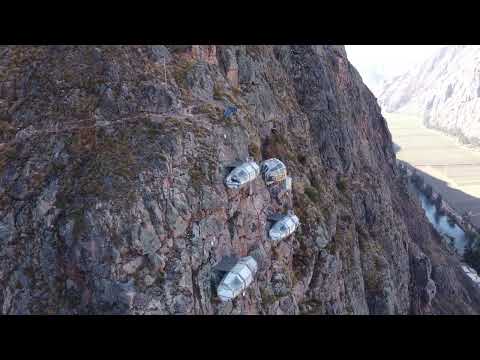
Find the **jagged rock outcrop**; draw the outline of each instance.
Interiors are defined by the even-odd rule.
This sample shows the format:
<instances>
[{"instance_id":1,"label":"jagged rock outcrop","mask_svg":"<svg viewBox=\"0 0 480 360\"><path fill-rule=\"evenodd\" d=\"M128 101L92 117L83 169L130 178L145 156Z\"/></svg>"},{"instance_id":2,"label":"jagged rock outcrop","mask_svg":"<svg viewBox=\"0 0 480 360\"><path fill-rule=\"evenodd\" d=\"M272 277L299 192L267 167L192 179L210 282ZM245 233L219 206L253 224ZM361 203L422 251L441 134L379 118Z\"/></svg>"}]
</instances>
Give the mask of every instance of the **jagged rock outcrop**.
<instances>
[{"instance_id":1,"label":"jagged rock outcrop","mask_svg":"<svg viewBox=\"0 0 480 360\"><path fill-rule=\"evenodd\" d=\"M367 314L480 313L480 293L428 224L418 204L409 195L396 167L391 137L377 103L347 59L343 46L216 46L207 58L198 58L198 51L158 46L3 46L0 50L0 112L2 128L0 154L0 309L3 314L55 313L60 314L108 313L159 314ZM293 191L280 197L276 187L267 187L261 177L240 190L228 190L223 183L229 163L249 156L259 160L275 157L284 161L293 180ZM220 280L215 266L224 256L254 256L259 266L254 282L243 295L231 302L221 303L214 292ZM302 224L292 237L273 244L268 238L268 216L293 209ZM227 105L239 109L233 117L222 117ZM229 74L237 68L237 84Z\"/></svg>"},{"instance_id":2,"label":"jagged rock outcrop","mask_svg":"<svg viewBox=\"0 0 480 360\"><path fill-rule=\"evenodd\" d=\"M480 144L480 123L478 114L480 113L480 46L467 45L445 46L422 64L408 72L385 83L379 94L379 103L384 111L391 112L401 112L415 114L422 116L426 126L440 130L459 137L461 141L467 143Z\"/></svg>"}]
</instances>

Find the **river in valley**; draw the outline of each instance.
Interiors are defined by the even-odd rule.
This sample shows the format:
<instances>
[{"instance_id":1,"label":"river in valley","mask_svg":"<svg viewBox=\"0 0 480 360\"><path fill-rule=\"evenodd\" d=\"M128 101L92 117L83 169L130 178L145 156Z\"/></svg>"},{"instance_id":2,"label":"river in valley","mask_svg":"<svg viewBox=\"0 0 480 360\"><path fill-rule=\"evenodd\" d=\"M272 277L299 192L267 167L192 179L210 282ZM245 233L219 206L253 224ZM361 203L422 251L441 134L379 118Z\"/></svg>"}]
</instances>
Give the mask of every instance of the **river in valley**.
<instances>
[{"instance_id":1,"label":"river in valley","mask_svg":"<svg viewBox=\"0 0 480 360\"><path fill-rule=\"evenodd\" d=\"M459 255L463 255L465 247L470 241L464 231L456 224L449 221L446 215L439 214L436 207L432 201L431 201L412 184L414 191L418 197L428 219L437 231L442 235L452 239L452 244Z\"/></svg>"},{"instance_id":2,"label":"river in valley","mask_svg":"<svg viewBox=\"0 0 480 360\"><path fill-rule=\"evenodd\" d=\"M395 144L395 152L398 159L407 163L423 173L423 179L425 183L431 185L436 192L441 194L443 199L458 213L470 212L475 215L471 217L471 224L480 229L480 151L465 147L454 138L438 131L426 128L423 123L423 118L419 116L400 114L384 113ZM462 259L466 245L472 244L463 230L445 215L439 214L434 203L430 200L411 183L410 187L417 197L429 221ZM470 278L480 286L480 278L475 271L462 262L463 269Z\"/></svg>"},{"instance_id":3,"label":"river in valley","mask_svg":"<svg viewBox=\"0 0 480 360\"><path fill-rule=\"evenodd\" d=\"M463 257L465 247L471 241L462 229L456 224L449 221L446 215L439 214L436 207L432 201L431 201L410 182L411 188L417 196L426 215L429 221L440 234L445 238L445 237L449 238L448 243L455 251L459 255ZM480 285L480 276L473 268L462 262L462 268L466 275L470 277L479 287Z\"/></svg>"}]
</instances>

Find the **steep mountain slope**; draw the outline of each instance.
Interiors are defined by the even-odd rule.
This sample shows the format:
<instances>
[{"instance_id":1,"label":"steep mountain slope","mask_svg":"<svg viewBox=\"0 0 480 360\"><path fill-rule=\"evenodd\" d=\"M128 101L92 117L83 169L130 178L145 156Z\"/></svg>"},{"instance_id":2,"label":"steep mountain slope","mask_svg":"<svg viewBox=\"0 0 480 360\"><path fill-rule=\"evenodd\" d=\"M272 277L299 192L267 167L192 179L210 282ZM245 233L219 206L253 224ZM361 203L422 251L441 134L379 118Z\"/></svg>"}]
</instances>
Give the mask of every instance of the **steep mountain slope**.
<instances>
[{"instance_id":1,"label":"steep mountain slope","mask_svg":"<svg viewBox=\"0 0 480 360\"><path fill-rule=\"evenodd\" d=\"M401 76L393 79L385 84L379 95L379 103L386 112L404 112L423 116L426 125L459 137L464 142L480 144L480 46L462 46L447 46L441 49L431 58L424 63Z\"/></svg>"},{"instance_id":2,"label":"steep mountain slope","mask_svg":"<svg viewBox=\"0 0 480 360\"><path fill-rule=\"evenodd\" d=\"M146 46L10 46L0 48L0 110L2 134L0 149L0 310L4 314L60 313L207 314L369 314L480 313L480 293L428 224L418 204L410 197L396 167L390 134L376 101L348 61L343 46L204 46L182 47ZM223 183L229 163L250 156L260 160L275 156L284 161L293 180L293 192L278 196L278 186L267 187L261 178L241 190L228 190ZM226 255L253 255L260 264L255 280L242 297L226 303L219 302L215 290L220 278L213 267ZM303 225L293 236L274 245L267 237L269 215L293 209ZM223 117L224 108L234 105L239 110L232 118Z\"/></svg>"}]
</instances>

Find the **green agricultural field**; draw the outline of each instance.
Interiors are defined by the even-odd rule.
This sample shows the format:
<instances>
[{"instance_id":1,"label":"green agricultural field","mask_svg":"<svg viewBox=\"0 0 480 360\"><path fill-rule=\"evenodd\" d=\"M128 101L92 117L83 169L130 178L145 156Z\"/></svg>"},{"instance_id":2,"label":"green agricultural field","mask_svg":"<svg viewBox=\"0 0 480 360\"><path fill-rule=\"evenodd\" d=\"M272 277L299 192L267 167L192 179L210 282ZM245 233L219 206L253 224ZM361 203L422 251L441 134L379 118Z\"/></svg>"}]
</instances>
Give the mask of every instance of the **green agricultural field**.
<instances>
[{"instance_id":1,"label":"green agricultural field","mask_svg":"<svg viewBox=\"0 0 480 360\"><path fill-rule=\"evenodd\" d=\"M397 158L407 162L426 174L425 181L431 184L436 191L440 192L445 200L460 213L471 210L473 214L472 221L480 227L480 150L460 144L455 138L435 130L428 129L424 126L420 117L411 115L392 113L384 113L392 136L393 142L401 148L397 153Z\"/></svg>"}]
</instances>

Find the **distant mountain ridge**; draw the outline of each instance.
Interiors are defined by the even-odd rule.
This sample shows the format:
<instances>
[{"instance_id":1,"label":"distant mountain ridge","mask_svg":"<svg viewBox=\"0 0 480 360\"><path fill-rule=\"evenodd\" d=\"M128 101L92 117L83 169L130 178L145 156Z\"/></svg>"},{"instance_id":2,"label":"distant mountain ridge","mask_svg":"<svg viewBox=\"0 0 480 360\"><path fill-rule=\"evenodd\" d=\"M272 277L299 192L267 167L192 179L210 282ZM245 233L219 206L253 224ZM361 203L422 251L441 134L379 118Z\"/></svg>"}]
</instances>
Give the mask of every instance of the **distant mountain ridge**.
<instances>
[{"instance_id":1,"label":"distant mountain ridge","mask_svg":"<svg viewBox=\"0 0 480 360\"><path fill-rule=\"evenodd\" d=\"M480 145L480 45L456 45L443 47L425 62L413 68L406 73L385 82L382 88L379 92L378 101L383 110L387 112L400 112L419 115L423 117L426 126L440 130L459 137L462 142Z\"/></svg>"}]
</instances>

